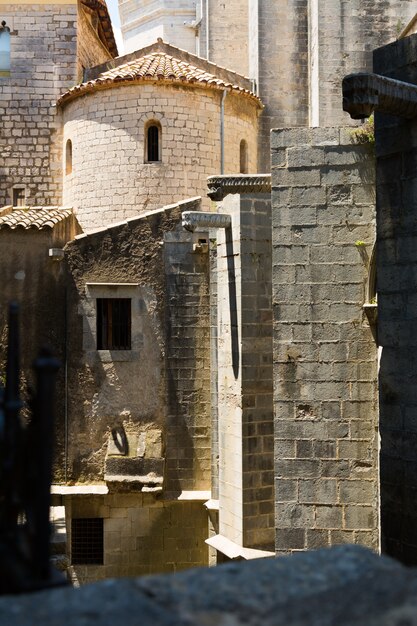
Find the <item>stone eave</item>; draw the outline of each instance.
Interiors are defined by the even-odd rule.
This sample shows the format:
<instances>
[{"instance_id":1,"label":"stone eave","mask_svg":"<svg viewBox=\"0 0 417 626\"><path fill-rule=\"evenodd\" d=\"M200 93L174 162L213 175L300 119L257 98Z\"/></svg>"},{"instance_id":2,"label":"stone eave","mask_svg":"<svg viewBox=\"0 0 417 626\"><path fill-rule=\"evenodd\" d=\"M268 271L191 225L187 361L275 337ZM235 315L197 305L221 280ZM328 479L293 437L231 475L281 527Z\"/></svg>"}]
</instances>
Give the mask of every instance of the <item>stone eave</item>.
<instances>
[{"instance_id":1,"label":"stone eave","mask_svg":"<svg viewBox=\"0 0 417 626\"><path fill-rule=\"evenodd\" d=\"M213 200L220 201L230 194L242 194L267 193L271 193L271 174L258 174L250 175L243 174L241 175L229 175L211 176L207 179L208 189L207 195Z\"/></svg>"},{"instance_id":2,"label":"stone eave","mask_svg":"<svg viewBox=\"0 0 417 626\"><path fill-rule=\"evenodd\" d=\"M81 96L87 95L98 91L112 89L132 85L148 84L159 85L178 86L193 89L198 89L220 91L227 91L233 94L249 99L257 105L258 109L262 110L264 106L258 96L250 92L232 85L220 85L195 81L194 82L176 79L148 77L141 77L132 79L124 78L119 80L113 79L97 83L90 81L76 86L62 96L57 101L57 106L61 107Z\"/></svg>"}]
</instances>

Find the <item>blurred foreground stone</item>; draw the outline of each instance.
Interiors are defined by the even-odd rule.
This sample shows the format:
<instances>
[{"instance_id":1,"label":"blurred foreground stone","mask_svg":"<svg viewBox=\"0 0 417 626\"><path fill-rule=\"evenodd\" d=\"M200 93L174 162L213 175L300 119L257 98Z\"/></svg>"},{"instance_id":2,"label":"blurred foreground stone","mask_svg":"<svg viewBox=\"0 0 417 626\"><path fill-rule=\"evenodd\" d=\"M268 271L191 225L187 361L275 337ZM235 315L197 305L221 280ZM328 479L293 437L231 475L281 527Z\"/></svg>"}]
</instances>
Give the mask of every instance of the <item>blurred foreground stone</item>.
<instances>
[{"instance_id":1,"label":"blurred foreground stone","mask_svg":"<svg viewBox=\"0 0 417 626\"><path fill-rule=\"evenodd\" d=\"M187 625L217 626L254 625L294 626L361 625L417 626L417 570L405 568L398 563L357 546L339 546L332 549L301 553L290 557L233 563L210 569L191 570L177 574L130 579L109 580L75 589L64 588L23 596L8 596L0 599L0 624L56 626L89 626L122 624L126 626Z\"/></svg>"}]
</instances>

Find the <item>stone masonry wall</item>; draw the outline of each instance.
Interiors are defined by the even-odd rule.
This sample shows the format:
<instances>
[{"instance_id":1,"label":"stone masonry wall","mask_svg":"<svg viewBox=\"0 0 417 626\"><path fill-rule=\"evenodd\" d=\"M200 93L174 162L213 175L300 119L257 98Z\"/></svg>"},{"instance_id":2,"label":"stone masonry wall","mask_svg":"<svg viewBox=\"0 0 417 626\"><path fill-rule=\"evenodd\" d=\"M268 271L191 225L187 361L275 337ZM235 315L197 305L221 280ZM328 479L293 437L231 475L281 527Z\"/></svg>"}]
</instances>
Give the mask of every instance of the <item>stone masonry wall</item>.
<instances>
[{"instance_id":1,"label":"stone masonry wall","mask_svg":"<svg viewBox=\"0 0 417 626\"><path fill-rule=\"evenodd\" d=\"M277 554L346 542L361 543L377 549L379 544L378 495L377 400L377 349L363 308L368 277L368 261L374 240L374 162L370 148L353 144L349 132L336 129L285 129L272 131L274 360L276 545Z\"/></svg>"},{"instance_id":2,"label":"stone masonry wall","mask_svg":"<svg viewBox=\"0 0 417 626\"><path fill-rule=\"evenodd\" d=\"M116 493L102 496L65 496L64 501L66 510L69 545L71 547L71 518L103 518L103 535L104 565L71 565L69 573L73 583L82 585L106 578L144 575L161 572L173 572L189 568L207 565L208 548L205 542L207 535L207 514L201 502L179 501L169 501L156 498L150 494L130 493L120 494Z\"/></svg>"},{"instance_id":3,"label":"stone masonry wall","mask_svg":"<svg viewBox=\"0 0 417 626\"><path fill-rule=\"evenodd\" d=\"M83 69L95 66L113 58L99 38L97 30L93 25L93 16L96 17L91 10L80 4L79 7L78 20L77 53L78 68L77 69L78 75L77 77L80 82L83 78Z\"/></svg>"},{"instance_id":4,"label":"stone masonry wall","mask_svg":"<svg viewBox=\"0 0 417 626\"><path fill-rule=\"evenodd\" d=\"M209 60L223 67L226 67L244 76L248 76L249 72L248 45L248 34L249 30L248 17L248 2L239 0L229 0L225 2L221 0L210 0L209 9L209 22L208 26L209 38ZM205 56L205 50L202 50L202 56Z\"/></svg>"},{"instance_id":5,"label":"stone masonry wall","mask_svg":"<svg viewBox=\"0 0 417 626\"><path fill-rule=\"evenodd\" d=\"M373 0L350 0L346 3L342 0L319 1L319 77L320 105L320 125L331 126L351 123L349 116L341 110L341 81L346 74L362 71L372 71L372 51L377 47L395 40L416 12L415 2L411 0L386 0L380 3Z\"/></svg>"},{"instance_id":6,"label":"stone masonry wall","mask_svg":"<svg viewBox=\"0 0 417 626\"><path fill-rule=\"evenodd\" d=\"M307 12L307 0L290 0L284 3L273 0L258 0L259 28L258 34L259 66L259 93L265 106L261 119L260 152L259 171L269 171L269 136L271 128L297 126L306 126L308 122L308 58L307 39L308 35Z\"/></svg>"},{"instance_id":7,"label":"stone masonry wall","mask_svg":"<svg viewBox=\"0 0 417 626\"><path fill-rule=\"evenodd\" d=\"M67 479L76 482L99 482L103 480L104 464L110 428L122 424L127 432L162 431L162 456L166 459L163 491L199 490L208 488L210 477L210 393L208 285L208 256L193 252L193 243L198 241L198 237L183 230L181 224L181 210L199 210L200 199L193 199L77 238L66 246L66 261L68 269L68 440ZM96 297L130 297L132 301L132 349L127 351L96 350Z\"/></svg>"},{"instance_id":8,"label":"stone masonry wall","mask_svg":"<svg viewBox=\"0 0 417 626\"><path fill-rule=\"evenodd\" d=\"M96 228L104 223L112 223L193 195L205 196L207 176L220 173L220 100L223 92L210 90L167 85L137 84L99 91L70 102L64 109L64 142L71 138L73 148L72 173L64 177L64 202L75 207L80 224L86 229ZM257 161L257 123L258 109L255 101L230 93L225 101L225 166L228 173L239 173L239 149L241 138L248 142L249 171L255 172ZM146 123L153 118L161 123L161 162L146 163L144 141ZM202 203L208 208L210 202L206 198Z\"/></svg>"},{"instance_id":9,"label":"stone masonry wall","mask_svg":"<svg viewBox=\"0 0 417 626\"><path fill-rule=\"evenodd\" d=\"M49 205L60 204L62 189L60 121L54 104L59 95L76 82L76 34L77 4L28 4L10 3L0 5L0 20L6 20L11 30L11 75L7 78L0 78L0 207L11 203L13 186L24 187L26 191L26 203L32 205Z\"/></svg>"},{"instance_id":10,"label":"stone masonry wall","mask_svg":"<svg viewBox=\"0 0 417 626\"><path fill-rule=\"evenodd\" d=\"M384 116L377 113L375 119L377 162L377 234L378 336L382 351L379 376L381 449L381 508L382 550L409 565L417 564L417 526L416 503L417 469L416 445L417 441L416 344L416 316L417 293L416 266L417 234L417 160L416 121L393 116ZM380 49L374 53L374 72L417 85L417 34Z\"/></svg>"},{"instance_id":11,"label":"stone masonry wall","mask_svg":"<svg viewBox=\"0 0 417 626\"><path fill-rule=\"evenodd\" d=\"M271 249L270 234L271 208L269 194L228 195L220 206L220 212L232 215L232 228L225 231L219 229L217 235L218 366L219 478L219 533L242 547L272 550L274 521L273 510L273 397L272 386Z\"/></svg>"}]
</instances>

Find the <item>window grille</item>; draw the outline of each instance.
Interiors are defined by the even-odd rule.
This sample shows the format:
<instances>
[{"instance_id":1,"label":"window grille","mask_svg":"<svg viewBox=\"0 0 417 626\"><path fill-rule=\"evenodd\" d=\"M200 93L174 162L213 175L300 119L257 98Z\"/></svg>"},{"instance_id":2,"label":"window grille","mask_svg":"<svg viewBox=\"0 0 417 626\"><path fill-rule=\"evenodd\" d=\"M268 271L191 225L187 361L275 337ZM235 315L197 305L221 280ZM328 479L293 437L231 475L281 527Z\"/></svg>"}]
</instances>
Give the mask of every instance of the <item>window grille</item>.
<instances>
[{"instance_id":1,"label":"window grille","mask_svg":"<svg viewBox=\"0 0 417 626\"><path fill-rule=\"evenodd\" d=\"M72 564L76 565L91 564L102 565L104 552L103 547L103 518L73 518L71 526L71 552Z\"/></svg>"},{"instance_id":2,"label":"window grille","mask_svg":"<svg viewBox=\"0 0 417 626\"><path fill-rule=\"evenodd\" d=\"M97 350L131 350L131 298L102 298L97 300Z\"/></svg>"}]
</instances>

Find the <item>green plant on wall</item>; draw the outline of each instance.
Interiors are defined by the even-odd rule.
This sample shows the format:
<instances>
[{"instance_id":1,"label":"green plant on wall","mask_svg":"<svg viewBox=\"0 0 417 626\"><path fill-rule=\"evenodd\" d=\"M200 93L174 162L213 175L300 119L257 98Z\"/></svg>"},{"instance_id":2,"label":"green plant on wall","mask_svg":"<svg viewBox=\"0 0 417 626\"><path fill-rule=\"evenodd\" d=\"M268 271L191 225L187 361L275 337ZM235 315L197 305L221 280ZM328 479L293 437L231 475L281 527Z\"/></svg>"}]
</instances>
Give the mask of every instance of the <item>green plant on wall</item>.
<instances>
[{"instance_id":1,"label":"green plant on wall","mask_svg":"<svg viewBox=\"0 0 417 626\"><path fill-rule=\"evenodd\" d=\"M367 120L364 124L359 127L352 130L350 134L354 142L358 144L364 144L375 145L374 119L373 113Z\"/></svg>"}]
</instances>

